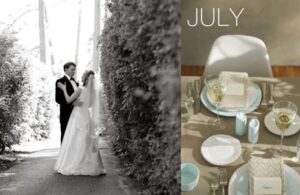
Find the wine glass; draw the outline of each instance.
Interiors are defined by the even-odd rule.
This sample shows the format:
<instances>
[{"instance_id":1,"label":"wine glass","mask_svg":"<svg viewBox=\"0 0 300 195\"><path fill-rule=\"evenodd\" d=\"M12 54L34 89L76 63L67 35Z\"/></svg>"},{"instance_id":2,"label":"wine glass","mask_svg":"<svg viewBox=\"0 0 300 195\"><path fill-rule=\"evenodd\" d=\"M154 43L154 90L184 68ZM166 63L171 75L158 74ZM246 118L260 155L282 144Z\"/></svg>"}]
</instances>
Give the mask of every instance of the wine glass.
<instances>
[{"instance_id":1,"label":"wine glass","mask_svg":"<svg viewBox=\"0 0 300 195\"><path fill-rule=\"evenodd\" d=\"M219 116L219 108L223 99L224 98L227 85L226 79L219 77L219 75L207 75L204 80L205 84L207 88L207 94L209 99L213 102L216 107L217 111L217 118L215 119L210 119L208 122L211 127L217 130L223 130L226 128L226 124Z\"/></svg>"},{"instance_id":2,"label":"wine glass","mask_svg":"<svg viewBox=\"0 0 300 195\"><path fill-rule=\"evenodd\" d=\"M284 132L289 128L293 121L297 113L297 107L293 102L289 101L277 101L273 106L273 116L275 119L275 123L277 127L281 132L281 137L280 148L280 152L282 156L283 154L283 144Z\"/></svg>"}]
</instances>

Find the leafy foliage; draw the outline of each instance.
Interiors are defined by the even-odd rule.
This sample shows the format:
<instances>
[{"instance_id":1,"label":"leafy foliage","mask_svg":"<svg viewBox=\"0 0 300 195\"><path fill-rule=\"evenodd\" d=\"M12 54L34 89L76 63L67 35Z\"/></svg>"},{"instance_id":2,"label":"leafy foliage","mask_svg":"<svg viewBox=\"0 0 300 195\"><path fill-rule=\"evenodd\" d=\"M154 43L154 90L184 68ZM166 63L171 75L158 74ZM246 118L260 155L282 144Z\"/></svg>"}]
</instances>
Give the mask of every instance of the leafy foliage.
<instances>
[{"instance_id":1,"label":"leafy foliage","mask_svg":"<svg viewBox=\"0 0 300 195\"><path fill-rule=\"evenodd\" d=\"M13 129L14 125L19 124L22 114L22 103L21 99L23 92L23 85L25 82L23 75L24 71L26 68L26 64L20 57L15 46L16 40L10 36L6 34L2 33L0 36L0 84L1 82L0 91L0 137L6 146L10 146L15 143L18 143L21 133Z\"/></svg>"},{"instance_id":2,"label":"leafy foliage","mask_svg":"<svg viewBox=\"0 0 300 195\"><path fill-rule=\"evenodd\" d=\"M1 84L0 89L0 136L3 140L6 146L10 146L13 144L17 144L21 141L39 140L48 138L49 134L49 128L51 115L54 106L51 103L51 97L53 97L54 86L49 73L49 68L29 56L24 56L22 52L22 48L19 47L11 32L10 32L0 34L0 80Z\"/></svg>"},{"instance_id":3,"label":"leafy foliage","mask_svg":"<svg viewBox=\"0 0 300 195\"><path fill-rule=\"evenodd\" d=\"M139 183L145 185L145 193L156 194L179 194L180 136L179 108L180 88L180 5L179 0L152 1L142 0L126 0L122 1L112 0L106 5L110 13L106 20L101 41L101 75L110 115L113 124L106 127L113 128L115 136L114 147L122 165L128 174L133 176Z\"/></svg>"},{"instance_id":4,"label":"leafy foliage","mask_svg":"<svg viewBox=\"0 0 300 195\"><path fill-rule=\"evenodd\" d=\"M55 107L53 99L54 95L54 77L49 66L48 67L40 61L29 56L25 56L29 64L27 70L24 74L28 81L24 86L24 93L22 99L24 103L21 123L15 127L17 131L20 131L22 135L21 139L22 141L43 140L49 137L50 130L51 116L55 111L54 109Z\"/></svg>"}]
</instances>

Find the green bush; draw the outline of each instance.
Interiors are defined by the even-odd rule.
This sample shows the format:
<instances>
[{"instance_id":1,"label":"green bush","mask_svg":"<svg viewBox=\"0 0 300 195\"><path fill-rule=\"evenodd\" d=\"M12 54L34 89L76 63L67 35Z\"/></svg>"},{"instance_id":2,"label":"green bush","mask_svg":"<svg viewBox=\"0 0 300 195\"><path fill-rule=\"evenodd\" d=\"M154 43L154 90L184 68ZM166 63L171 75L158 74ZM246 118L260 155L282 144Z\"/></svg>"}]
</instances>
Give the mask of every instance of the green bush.
<instances>
[{"instance_id":1,"label":"green bush","mask_svg":"<svg viewBox=\"0 0 300 195\"><path fill-rule=\"evenodd\" d=\"M4 141L5 145L10 147L13 144L18 143L21 135L20 132L16 131L13 127L20 122L22 115L22 101L23 87L25 80L23 74L26 69L26 63L21 59L16 47L16 40L12 37L7 34L2 33L0 36L0 84L1 82L0 91L0 138Z\"/></svg>"},{"instance_id":2,"label":"green bush","mask_svg":"<svg viewBox=\"0 0 300 195\"><path fill-rule=\"evenodd\" d=\"M151 194L180 194L179 179L180 155L180 108L179 104L180 100L180 6L179 0L154 1L140 0L123 1L111 0L107 7L110 13L105 22L101 43L101 76L107 101L107 105L113 124L106 127L113 128L115 137L114 148L126 173L132 176L145 187L144 193Z\"/></svg>"}]
</instances>

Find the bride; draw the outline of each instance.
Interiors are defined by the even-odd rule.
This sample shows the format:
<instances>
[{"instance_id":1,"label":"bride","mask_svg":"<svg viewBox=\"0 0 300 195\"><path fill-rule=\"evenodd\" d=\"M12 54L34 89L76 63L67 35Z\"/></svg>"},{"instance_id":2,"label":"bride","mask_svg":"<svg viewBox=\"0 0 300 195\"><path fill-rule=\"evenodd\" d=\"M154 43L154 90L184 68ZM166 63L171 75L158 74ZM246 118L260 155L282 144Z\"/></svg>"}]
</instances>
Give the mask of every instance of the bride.
<instances>
[{"instance_id":1,"label":"bride","mask_svg":"<svg viewBox=\"0 0 300 195\"><path fill-rule=\"evenodd\" d=\"M64 175L87 175L94 176L106 174L99 151L97 147L97 137L94 132L99 123L99 98L97 98L99 91L96 91L94 72L90 70L89 71L85 71L82 77L83 87L79 87L70 97L66 90L66 85L58 82L58 87L63 90L66 99L68 103L75 102L81 102L81 105L75 106L71 114L66 130L58 158L54 170Z\"/></svg>"}]
</instances>

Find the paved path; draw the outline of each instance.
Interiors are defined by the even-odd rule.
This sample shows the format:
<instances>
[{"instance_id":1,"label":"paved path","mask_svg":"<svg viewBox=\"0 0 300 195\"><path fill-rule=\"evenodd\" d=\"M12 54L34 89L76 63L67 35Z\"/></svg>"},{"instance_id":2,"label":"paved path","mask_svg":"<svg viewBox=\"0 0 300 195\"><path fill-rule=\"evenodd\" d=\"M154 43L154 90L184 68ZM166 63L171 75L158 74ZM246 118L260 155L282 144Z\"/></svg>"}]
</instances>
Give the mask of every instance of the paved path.
<instances>
[{"instance_id":1,"label":"paved path","mask_svg":"<svg viewBox=\"0 0 300 195\"><path fill-rule=\"evenodd\" d=\"M77 195L95 194L100 195L133 195L138 193L133 186L133 181L118 174L118 170L116 170L116 158L107 146L102 144L102 146L100 150L107 173L107 175L95 177L87 176L64 176L53 171L53 169L59 149L58 148L52 149L48 149L31 153L21 162L15 166L4 172L0 173L0 194L3 195Z\"/></svg>"}]
</instances>

